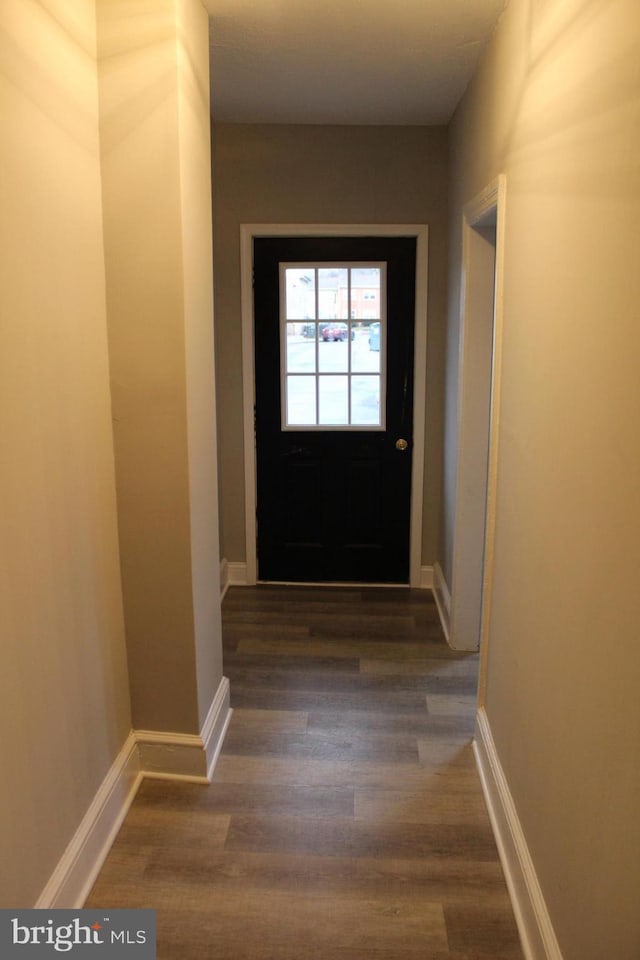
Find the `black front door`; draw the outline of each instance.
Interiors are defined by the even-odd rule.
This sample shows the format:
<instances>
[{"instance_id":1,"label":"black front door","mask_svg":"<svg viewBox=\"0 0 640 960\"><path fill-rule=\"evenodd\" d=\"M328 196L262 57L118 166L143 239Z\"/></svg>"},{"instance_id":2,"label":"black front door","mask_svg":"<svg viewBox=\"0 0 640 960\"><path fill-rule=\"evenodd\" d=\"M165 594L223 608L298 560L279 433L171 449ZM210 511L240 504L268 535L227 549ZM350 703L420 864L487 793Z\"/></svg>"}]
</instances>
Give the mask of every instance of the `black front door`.
<instances>
[{"instance_id":1,"label":"black front door","mask_svg":"<svg viewBox=\"0 0 640 960\"><path fill-rule=\"evenodd\" d=\"M280 238L254 240L254 281L258 566L258 579L274 581L405 583L409 581L409 564L413 391L413 357L416 240L408 237Z\"/></svg>"}]
</instances>

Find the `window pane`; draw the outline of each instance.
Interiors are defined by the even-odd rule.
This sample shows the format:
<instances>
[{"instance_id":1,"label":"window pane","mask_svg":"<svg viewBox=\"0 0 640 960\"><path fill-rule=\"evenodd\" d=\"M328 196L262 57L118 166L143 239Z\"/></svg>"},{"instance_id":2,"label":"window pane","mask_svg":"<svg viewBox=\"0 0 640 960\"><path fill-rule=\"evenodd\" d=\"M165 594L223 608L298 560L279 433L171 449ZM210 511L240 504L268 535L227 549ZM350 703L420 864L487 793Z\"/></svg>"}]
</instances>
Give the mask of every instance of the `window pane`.
<instances>
[{"instance_id":1,"label":"window pane","mask_svg":"<svg viewBox=\"0 0 640 960\"><path fill-rule=\"evenodd\" d=\"M351 381L351 423L355 425L381 425L380 406L380 378L376 376L352 376Z\"/></svg>"},{"instance_id":2,"label":"window pane","mask_svg":"<svg viewBox=\"0 0 640 960\"><path fill-rule=\"evenodd\" d=\"M316 393L315 388L316 376L287 376L287 426L296 425L316 425Z\"/></svg>"},{"instance_id":3,"label":"window pane","mask_svg":"<svg viewBox=\"0 0 640 960\"><path fill-rule=\"evenodd\" d=\"M339 322L319 324L319 371L326 373L348 371L349 351L349 328L347 323L340 321Z\"/></svg>"},{"instance_id":4,"label":"window pane","mask_svg":"<svg viewBox=\"0 0 640 960\"><path fill-rule=\"evenodd\" d=\"M315 270L312 266L308 268L287 268L285 272L286 320L296 320L315 319Z\"/></svg>"},{"instance_id":5,"label":"window pane","mask_svg":"<svg viewBox=\"0 0 640 960\"><path fill-rule=\"evenodd\" d=\"M319 302L319 319L323 320L346 319L348 315L348 269L337 268L326 268L318 270Z\"/></svg>"},{"instance_id":6,"label":"window pane","mask_svg":"<svg viewBox=\"0 0 640 960\"><path fill-rule=\"evenodd\" d=\"M380 319L380 280L381 272L379 267L359 267L351 269L351 318L359 320Z\"/></svg>"},{"instance_id":7,"label":"window pane","mask_svg":"<svg viewBox=\"0 0 640 960\"><path fill-rule=\"evenodd\" d=\"M286 323L286 373L315 373L316 364L315 323Z\"/></svg>"},{"instance_id":8,"label":"window pane","mask_svg":"<svg viewBox=\"0 0 640 960\"><path fill-rule=\"evenodd\" d=\"M357 331L352 346L352 370L358 372L380 373L381 367L380 335L381 329L380 322L376 321Z\"/></svg>"},{"instance_id":9,"label":"window pane","mask_svg":"<svg viewBox=\"0 0 640 960\"><path fill-rule=\"evenodd\" d=\"M345 376L324 376L319 378L319 425L348 425L348 386L349 378Z\"/></svg>"}]
</instances>

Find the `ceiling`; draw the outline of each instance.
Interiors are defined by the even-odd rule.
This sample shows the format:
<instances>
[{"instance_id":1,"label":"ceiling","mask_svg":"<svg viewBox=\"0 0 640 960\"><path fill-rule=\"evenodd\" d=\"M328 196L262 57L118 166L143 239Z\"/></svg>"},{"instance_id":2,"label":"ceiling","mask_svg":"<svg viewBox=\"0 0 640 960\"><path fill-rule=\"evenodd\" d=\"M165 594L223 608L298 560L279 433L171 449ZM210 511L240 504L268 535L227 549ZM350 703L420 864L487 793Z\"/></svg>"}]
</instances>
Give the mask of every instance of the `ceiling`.
<instances>
[{"instance_id":1,"label":"ceiling","mask_svg":"<svg viewBox=\"0 0 640 960\"><path fill-rule=\"evenodd\" d=\"M484 44L505 5L505 0L274 0L204 0L211 19L212 116L215 122L405 125L434 125L448 122L472 74Z\"/></svg>"}]
</instances>

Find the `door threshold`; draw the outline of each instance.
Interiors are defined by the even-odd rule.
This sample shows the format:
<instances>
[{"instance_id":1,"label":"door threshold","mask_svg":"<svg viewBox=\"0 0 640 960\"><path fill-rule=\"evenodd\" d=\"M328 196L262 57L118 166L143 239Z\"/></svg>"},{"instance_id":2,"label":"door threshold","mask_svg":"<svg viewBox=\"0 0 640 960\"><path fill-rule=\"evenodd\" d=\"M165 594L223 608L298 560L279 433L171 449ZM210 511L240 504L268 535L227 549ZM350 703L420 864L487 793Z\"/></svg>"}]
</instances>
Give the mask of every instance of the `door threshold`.
<instances>
[{"instance_id":1,"label":"door threshold","mask_svg":"<svg viewBox=\"0 0 640 960\"><path fill-rule=\"evenodd\" d=\"M334 582L322 581L321 582L311 581L265 580L257 580L255 585L290 586L319 587L338 588L342 587L347 588L379 588L383 589L400 588L410 589L409 581L392 583L339 581Z\"/></svg>"}]
</instances>

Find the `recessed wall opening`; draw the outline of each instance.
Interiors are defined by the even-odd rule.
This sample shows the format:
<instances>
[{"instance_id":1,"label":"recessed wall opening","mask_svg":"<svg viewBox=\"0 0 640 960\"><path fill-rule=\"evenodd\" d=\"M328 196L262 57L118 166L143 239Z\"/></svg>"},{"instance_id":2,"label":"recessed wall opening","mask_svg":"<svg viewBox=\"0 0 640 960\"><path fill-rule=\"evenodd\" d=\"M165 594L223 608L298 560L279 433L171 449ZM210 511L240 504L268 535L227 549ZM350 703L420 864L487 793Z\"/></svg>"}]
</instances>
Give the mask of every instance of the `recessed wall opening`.
<instances>
[{"instance_id":1,"label":"recessed wall opening","mask_svg":"<svg viewBox=\"0 0 640 960\"><path fill-rule=\"evenodd\" d=\"M461 311L459 416L458 423L458 460L450 636L451 645L457 649L477 650L480 646L490 598L490 581L493 529L493 508L496 479L495 423L497 418L501 339L501 234L505 181L501 178L465 208L463 223L463 283Z\"/></svg>"}]
</instances>

